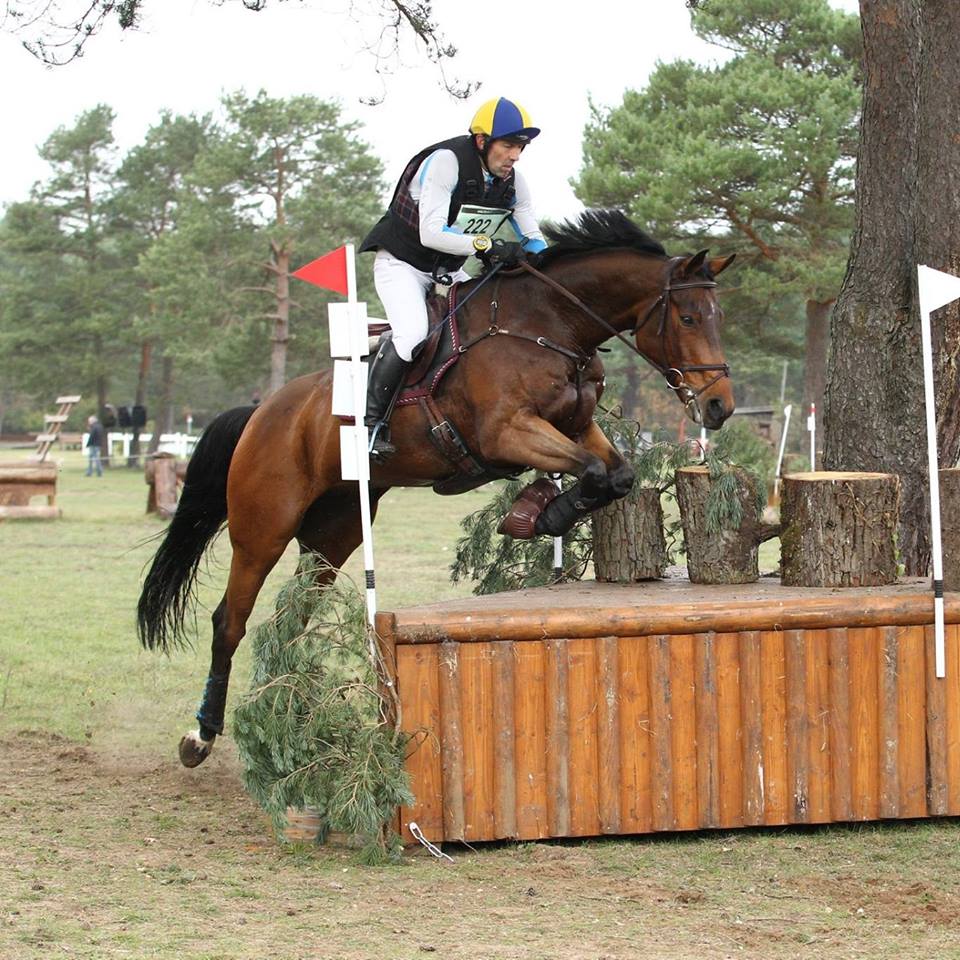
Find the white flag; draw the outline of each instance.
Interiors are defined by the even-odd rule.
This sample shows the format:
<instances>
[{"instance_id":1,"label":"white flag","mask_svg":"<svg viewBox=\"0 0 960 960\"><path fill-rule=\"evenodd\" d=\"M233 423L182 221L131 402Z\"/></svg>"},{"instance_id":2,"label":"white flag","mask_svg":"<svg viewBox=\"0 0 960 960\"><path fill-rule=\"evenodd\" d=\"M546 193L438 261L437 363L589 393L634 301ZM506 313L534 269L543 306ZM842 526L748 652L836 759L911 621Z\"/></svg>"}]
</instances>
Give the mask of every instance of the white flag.
<instances>
[{"instance_id":1,"label":"white flag","mask_svg":"<svg viewBox=\"0 0 960 960\"><path fill-rule=\"evenodd\" d=\"M944 272L919 264L918 269L919 295L921 312L928 314L953 301L960 298L960 278Z\"/></svg>"}]
</instances>

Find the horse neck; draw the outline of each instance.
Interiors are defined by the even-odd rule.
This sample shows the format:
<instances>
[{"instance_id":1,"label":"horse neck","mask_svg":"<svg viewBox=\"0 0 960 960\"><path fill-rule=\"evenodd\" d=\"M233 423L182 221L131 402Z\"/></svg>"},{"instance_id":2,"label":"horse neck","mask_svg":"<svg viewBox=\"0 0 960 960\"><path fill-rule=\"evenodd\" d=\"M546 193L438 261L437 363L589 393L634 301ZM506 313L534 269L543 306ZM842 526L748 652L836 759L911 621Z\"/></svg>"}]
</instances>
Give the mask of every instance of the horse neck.
<instances>
[{"instance_id":1,"label":"horse neck","mask_svg":"<svg viewBox=\"0 0 960 960\"><path fill-rule=\"evenodd\" d=\"M549 268L548 275L618 332L630 330L637 324L637 316L655 302L663 288L663 260L631 252L617 250L572 257L559 260ZM582 350L592 350L614 335L609 328L600 324L559 292L551 289L548 295L552 315L551 329L555 331L559 328Z\"/></svg>"}]
</instances>

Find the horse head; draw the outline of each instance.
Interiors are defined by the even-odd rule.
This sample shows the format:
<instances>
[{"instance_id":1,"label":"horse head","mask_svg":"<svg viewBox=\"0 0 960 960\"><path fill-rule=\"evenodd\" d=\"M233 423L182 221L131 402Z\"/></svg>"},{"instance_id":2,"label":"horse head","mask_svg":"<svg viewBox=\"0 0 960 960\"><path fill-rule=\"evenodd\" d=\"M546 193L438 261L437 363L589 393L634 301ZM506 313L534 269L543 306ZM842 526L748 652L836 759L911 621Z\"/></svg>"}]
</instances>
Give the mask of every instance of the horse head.
<instances>
[{"instance_id":1,"label":"horse head","mask_svg":"<svg viewBox=\"0 0 960 960\"><path fill-rule=\"evenodd\" d=\"M735 406L729 371L720 343L719 330L723 315L715 294L716 278L736 257L707 258L707 250L690 256L674 257L665 262L659 296L645 311L637 315L634 333L637 348L659 369L693 421L716 430L733 413Z\"/></svg>"}]
</instances>

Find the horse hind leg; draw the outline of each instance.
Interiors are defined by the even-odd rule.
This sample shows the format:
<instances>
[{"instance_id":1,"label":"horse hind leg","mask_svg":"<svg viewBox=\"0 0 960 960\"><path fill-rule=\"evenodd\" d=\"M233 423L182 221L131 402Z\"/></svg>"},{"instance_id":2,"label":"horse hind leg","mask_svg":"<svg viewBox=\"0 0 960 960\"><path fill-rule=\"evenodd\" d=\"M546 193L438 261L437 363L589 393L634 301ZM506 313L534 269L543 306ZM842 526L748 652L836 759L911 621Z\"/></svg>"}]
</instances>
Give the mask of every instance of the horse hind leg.
<instances>
[{"instance_id":1,"label":"horse hind leg","mask_svg":"<svg viewBox=\"0 0 960 960\"><path fill-rule=\"evenodd\" d=\"M246 631L246 625L261 587L282 553L257 562L235 547L227 589L223 598L212 615L213 633L211 664L197 716L198 727L184 736L179 743L179 757L185 767L197 767L211 753L216 737L223 732L226 702L233 656Z\"/></svg>"}]
</instances>

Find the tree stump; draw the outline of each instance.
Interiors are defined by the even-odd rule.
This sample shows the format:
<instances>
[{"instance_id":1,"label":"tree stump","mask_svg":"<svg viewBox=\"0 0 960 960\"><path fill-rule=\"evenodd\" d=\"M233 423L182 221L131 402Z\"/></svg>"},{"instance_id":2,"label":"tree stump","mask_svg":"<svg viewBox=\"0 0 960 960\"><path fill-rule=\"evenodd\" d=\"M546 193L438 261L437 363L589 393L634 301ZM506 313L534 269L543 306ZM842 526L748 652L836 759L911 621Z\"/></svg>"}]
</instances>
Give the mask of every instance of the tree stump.
<instances>
[{"instance_id":1,"label":"tree stump","mask_svg":"<svg viewBox=\"0 0 960 960\"><path fill-rule=\"evenodd\" d=\"M705 465L679 468L675 475L677 496L684 536L687 559L688 575L691 582L707 584L729 584L755 582L759 577L758 550L760 543L777 535L779 526L762 523L761 517L763 502L759 498L755 479L743 468L735 467L727 468L730 496L718 507L716 484Z\"/></svg>"},{"instance_id":2,"label":"tree stump","mask_svg":"<svg viewBox=\"0 0 960 960\"><path fill-rule=\"evenodd\" d=\"M178 487L183 483L187 466L186 460L178 462L173 454L159 453L145 461L145 481L148 486L147 513L157 513L164 517L170 518L176 510Z\"/></svg>"},{"instance_id":3,"label":"tree stump","mask_svg":"<svg viewBox=\"0 0 960 960\"><path fill-rule=\"evenodd\" d=\"M895 539L898 522L900 479L892 474L818 471L788 475L783 478L781 506L781 578L784 586L843 587L875 586L893 583L898 578Z\"/></svg>"},{"instance_id":4,"label":"tree stump","mask_svg":"<svg viewBox=\"0 0 960 960\"><path fill-rule=\"evenodd\" d=\"M608 505L592 514L593 546L593 558L596 580L602 582L634 582L662 577L666 567L666 551L660 491L654 488L638 487L629 495Z\"/></svg>"},{"instance_id":5,"label":"tree stump","mask_svg":"<svg viewBox=\"0 0 960 960\"><path fill-rule=\"evenodd\" d=\"M943 562L944 589L948 591L960 591L960 468L940 469L941 531Z\"/></svg>"}]
</instances>

